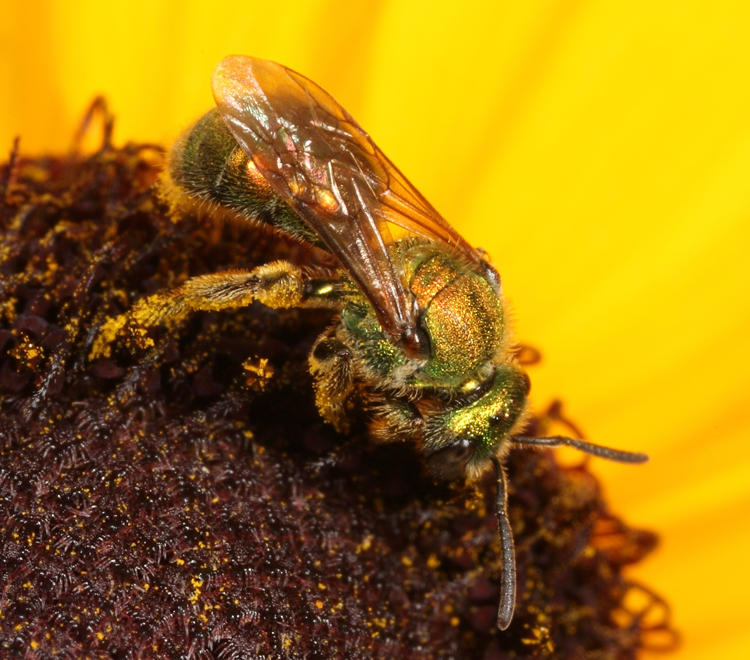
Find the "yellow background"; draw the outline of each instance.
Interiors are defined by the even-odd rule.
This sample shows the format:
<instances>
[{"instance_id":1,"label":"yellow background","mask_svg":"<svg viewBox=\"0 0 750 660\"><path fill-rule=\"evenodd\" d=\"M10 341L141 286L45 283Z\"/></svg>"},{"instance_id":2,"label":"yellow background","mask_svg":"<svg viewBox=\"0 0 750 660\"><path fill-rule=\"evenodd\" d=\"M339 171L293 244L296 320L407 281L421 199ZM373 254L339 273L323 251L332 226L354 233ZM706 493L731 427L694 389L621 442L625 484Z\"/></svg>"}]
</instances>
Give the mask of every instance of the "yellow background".
<instances>
[{"instance_id":1,"label":"yellow background","mask_svg":"<svg viewBox=\"0 0 750 660\"><path fill-rule=\"evenodd\" d=\"M24 153L66 149L78 118L94 93L105 93L117 117L115 139L166 142L212 104L209 81L212 68L226 53L244 53L274 59L304 73L333 93L442 213L473 243L484 246L494 258L515 313L517 337L544 350L545 361L531 370L533 399L540 407L558 395L593 441L651 453L647 467L633 467L594 462L615 507L631 523L659 530L664 541L659 551L632 573L667 596L684 636L683 658L749 658L748 587L750 486L748 374L750 177L750 5L746 2L517 0L491 3L266 1L174 3L26 2L0 0L0 154L19 133Z\"/></svg>"}]
</instances>

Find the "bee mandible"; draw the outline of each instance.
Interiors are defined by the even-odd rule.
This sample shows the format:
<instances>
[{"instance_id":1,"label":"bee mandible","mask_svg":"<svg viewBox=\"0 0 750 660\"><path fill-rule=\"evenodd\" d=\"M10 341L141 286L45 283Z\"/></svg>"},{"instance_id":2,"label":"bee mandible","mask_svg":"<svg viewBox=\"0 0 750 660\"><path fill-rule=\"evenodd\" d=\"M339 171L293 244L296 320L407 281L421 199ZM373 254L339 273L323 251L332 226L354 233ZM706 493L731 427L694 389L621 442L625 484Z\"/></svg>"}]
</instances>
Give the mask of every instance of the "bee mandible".
<instances>
[{"instance_id":1,"label":"bee mandible","mask_svg":"<svg viewBox=\"0 0 750 660\"><path fill-rule=\"evenodd\" d=\"M477 477L492 468L497 480L496 510L502 559L497 627L503 631L511 624L516 598L515 551L507 510L507 483L502 461L509 450L518 446L553 447L564 445L614 461L637 463L648 460L645 454L617 450L566 437L529 437L522 435L528 414L529 379L516 360L509 335L500 279L484 252L469 245L400 172L342 106L314 82L277 63L247 56L228 56L217 65L212 80L216 105L176 142L169 157L168 176L172 189L249 222L268 224L283 233L328 251L338 266L316 271L283 260L248 269L195 276L173 291L144 298L104 330L105 343L128 321L146 326L181 318L193 311L238 308L257 301L271 308L328 308L336 311L336 323L315 341L309 359L319 414L340 432L348 429L348 408L355 397L369 408L371 435L378 441L412 441L437 478Z\"/></svg>"}]
</instances>

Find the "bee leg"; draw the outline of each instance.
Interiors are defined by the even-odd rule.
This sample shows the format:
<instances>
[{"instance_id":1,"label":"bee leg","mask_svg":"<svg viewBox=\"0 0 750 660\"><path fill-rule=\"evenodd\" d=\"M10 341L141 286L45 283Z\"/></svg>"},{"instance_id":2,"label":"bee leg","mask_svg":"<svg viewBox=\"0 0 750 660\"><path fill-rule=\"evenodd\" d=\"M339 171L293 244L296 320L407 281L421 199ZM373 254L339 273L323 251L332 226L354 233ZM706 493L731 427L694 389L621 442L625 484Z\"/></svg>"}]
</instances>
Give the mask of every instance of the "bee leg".
<instances>
[{"instance_id":1,"label":"bee leg","mask_svg":"<svg viewBox=\"0 0 750 660\"><path fill-rule=\"evenodd\" d=\"M398 399L377 393L377 397L368 404L368 411L371 417L369 428L371 437L377 442L384 443L392 443L422 437L423 433L423 421L417 410L407 401Z\"/></svg>"},{"instance_id":2,"label":"bee leg","mask_svg":"<svg viewBox=\"0 0 750 660\"><path fill-rule=\"evenodd\" d=\"M309 359L310 372L313 376L316 406L324 420L331 424L339 433L346 433L349 429L349 422L346 412L346 403L353 389L352 356L350 349L337 339L333 329L318 338L313 347Z\"/></svg>"},{"instance_id":3,"label":"bee leg","mask_svg":"<svg viewBox=\"0 0 750 660\"><path fill-rule=\"evenodd\" d=\"M175 290L155 294L140 300L128 311L110 319L102 325L92 347L90 358L95 358L109 355L111 343L123 328L130 327L138 344L148 346L151 342L144 329L160 323L176 324L194 311L215 311L246 306L256 300L271 308L280 309L301 306L306 296L306 279L299 267L284 261L276 261L248 270L234 270L192 277Z\"/></svg>"}]
</instances>

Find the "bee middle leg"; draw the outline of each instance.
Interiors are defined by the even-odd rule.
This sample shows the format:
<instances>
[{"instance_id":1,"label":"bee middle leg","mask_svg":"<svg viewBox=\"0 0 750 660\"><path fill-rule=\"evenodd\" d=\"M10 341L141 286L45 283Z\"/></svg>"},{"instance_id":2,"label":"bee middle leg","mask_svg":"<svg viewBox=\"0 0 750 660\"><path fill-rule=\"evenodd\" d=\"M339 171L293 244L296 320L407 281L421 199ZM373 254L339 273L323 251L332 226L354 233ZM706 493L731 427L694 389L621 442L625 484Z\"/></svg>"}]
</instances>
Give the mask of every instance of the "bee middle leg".
<instances>
[{"instance_id":1,"label":"bee middle leg","mask_svg":"<svg viewBox=\"0 0 750 660\"><path fill-rule=\"evenodd\" d=\"M311 351L309 359L310 372L313 376L316 405L322 418L334 427L337 432L344 433L348 431L350 425L347 413L347 405L353 390L352 355L350 349L335 336L335 326L317 339Z\"/></svg>"}]
</instances>

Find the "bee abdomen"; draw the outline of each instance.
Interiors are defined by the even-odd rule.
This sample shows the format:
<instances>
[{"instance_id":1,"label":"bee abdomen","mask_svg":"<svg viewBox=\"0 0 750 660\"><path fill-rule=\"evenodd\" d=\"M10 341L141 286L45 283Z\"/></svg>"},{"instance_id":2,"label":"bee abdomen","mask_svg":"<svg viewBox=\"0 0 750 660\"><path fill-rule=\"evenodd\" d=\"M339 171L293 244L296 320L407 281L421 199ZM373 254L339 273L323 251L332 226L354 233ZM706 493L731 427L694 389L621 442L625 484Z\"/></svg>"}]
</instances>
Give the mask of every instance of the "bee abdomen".
<instances>
[{"instance_id":1,"label":"bee abdomen","mask_svg":"<svg viewBox=\"0 0 750 660\"><path fill-rule=\"evenodd\" d=\"M244 219L263 222L297 238L315 244L319 244L319 239L272 189L255 165L252 159L243 151L227 128L217 109L213 109L207 113L182 135L173 148L170 156L169 171L172 181L192 198L203 200L231 210Z\"/></svg>"}]
</instances>

